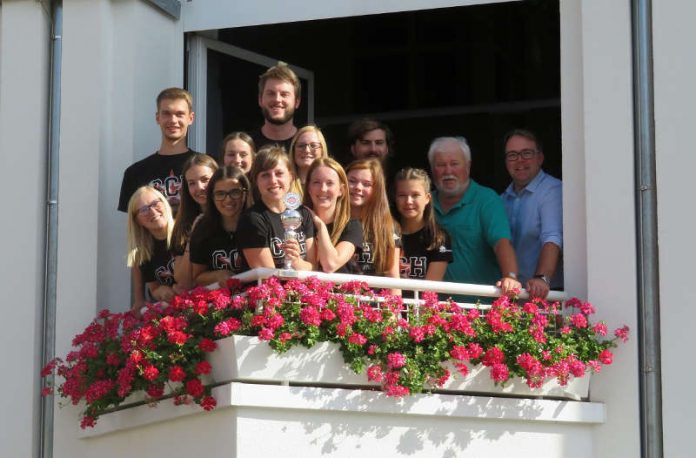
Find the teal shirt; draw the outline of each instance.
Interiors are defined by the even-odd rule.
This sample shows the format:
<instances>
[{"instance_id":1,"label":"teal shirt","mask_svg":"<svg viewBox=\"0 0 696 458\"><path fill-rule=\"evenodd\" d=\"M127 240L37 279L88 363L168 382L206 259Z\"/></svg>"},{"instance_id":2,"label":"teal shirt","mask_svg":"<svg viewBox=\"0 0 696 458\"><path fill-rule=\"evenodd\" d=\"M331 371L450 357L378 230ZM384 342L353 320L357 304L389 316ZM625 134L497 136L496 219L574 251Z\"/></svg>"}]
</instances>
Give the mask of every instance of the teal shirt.
<instances>
[{"instance_id":1,"label":"teal shirt","mask_svg":"<svg viewBox=\"0 0 696 458\"><path fill-rule=\"evenodd\" d=\"M495 191L470 180L470 184L461 199L445 213L441 208L437 192L434 192L433 204L437 221L450 235L452 242L453 262L448 265L444 280L454 282L493 285L502 277L494 250L498 241L504 238L511 239L511 233L503 201Z\"/></svg>"}]
</instances>

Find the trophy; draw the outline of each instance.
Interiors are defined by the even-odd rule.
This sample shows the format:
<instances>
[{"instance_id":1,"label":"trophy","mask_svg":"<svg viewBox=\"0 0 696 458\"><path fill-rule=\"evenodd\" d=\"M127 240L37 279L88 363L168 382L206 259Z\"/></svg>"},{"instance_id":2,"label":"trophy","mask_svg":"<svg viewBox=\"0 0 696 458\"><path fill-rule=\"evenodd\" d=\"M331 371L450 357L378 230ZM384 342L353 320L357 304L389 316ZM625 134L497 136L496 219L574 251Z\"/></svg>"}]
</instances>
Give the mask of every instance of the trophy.
<instances>
[{"instance_id":1,"label":"trophy","mask_svg":"<svg viewBox=\"0 0 696 458\"><path fill-rule=\"evenodd\" d=\"M281 213L280 218L284 231L284 240L297 240L297 234L295 230L302 224L302 214L296 210L300 205L300 198L298 194L292 192L288 192L284 199L286 210ZM291 262L286 255L284 263L284 268L288 270L292 270Z\"/></svg>"}]
</instances>

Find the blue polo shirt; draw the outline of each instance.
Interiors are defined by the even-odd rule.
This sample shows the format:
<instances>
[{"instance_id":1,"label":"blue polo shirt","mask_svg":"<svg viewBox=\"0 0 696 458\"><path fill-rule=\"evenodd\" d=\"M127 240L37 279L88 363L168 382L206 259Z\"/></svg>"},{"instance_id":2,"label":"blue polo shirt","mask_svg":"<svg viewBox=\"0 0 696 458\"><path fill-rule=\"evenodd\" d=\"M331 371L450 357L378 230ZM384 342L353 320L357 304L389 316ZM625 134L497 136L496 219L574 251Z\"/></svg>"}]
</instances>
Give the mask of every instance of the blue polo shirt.
<instances>
[{"instance_id":1,"label":"blue polo shirt","mask_svg":"<svg viewBox=\"0 0 696 458\"><path fill-rule=\"evenodd\" d=\"M525 282L535 275L539 256L544 243L552 243L563 248L562 195L562 182L541 170L521 191L515 192L512 182L501 196L504 202L512 231L512 238L519 266L520 281ZM562 287L562 273L560 264L557 273L552 280L552 287Z\"/></svg>"},{"instance_id":2,"label":"blue polo shirt","mask_svg":"<svg viewBox=\"0 0 696 458\"><path fill-rule=\"evenodd\" d=\"M440 206L437 190L434 194L433 203L437 221L450 235L452 242L453 262L449 264L444 277L444 281L492 285L502 277L494 250L498 241L504 238L511 239L510 229L505 209L501 199L494 190L477 184L474 180L470 180L469 186L460 200L445 213Z\"/></svg>"}]
</instances>

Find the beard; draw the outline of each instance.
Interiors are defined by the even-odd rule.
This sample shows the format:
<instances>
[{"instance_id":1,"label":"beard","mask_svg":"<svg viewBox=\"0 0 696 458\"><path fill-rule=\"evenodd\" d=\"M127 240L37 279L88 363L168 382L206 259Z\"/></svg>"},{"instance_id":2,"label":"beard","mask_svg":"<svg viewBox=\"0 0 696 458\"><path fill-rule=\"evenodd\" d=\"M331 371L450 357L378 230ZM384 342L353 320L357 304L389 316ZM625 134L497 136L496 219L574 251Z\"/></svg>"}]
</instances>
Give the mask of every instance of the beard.
<instances>
[{"instance_id":1,"label":"beard","mask_svg":"<svg viewBox=\"0 0 696 458\"><path fill-rule=\"evenodd\" d=\"M455 186L445 187L442 179L448 177L443 177L435 183L435 186L441 196L448 197L458 197L464 194L468 187L469 183L468 179L464 182L458 181Z\"/></svg>"},{"instance_id":2,"label":"beard","mask_svg":"<svg viewBox=\"0 0 696 458\"><path fill-rule=\"evenodd\" d=\"M269 109L265 107L262 108L262 113L265 120L272 124L277 125L281 125L285 124L293 119L295 110L293 106L288 106L285 111L284 115L280 117L272 117L271 113Z\"/></svg>"}]
</instances>

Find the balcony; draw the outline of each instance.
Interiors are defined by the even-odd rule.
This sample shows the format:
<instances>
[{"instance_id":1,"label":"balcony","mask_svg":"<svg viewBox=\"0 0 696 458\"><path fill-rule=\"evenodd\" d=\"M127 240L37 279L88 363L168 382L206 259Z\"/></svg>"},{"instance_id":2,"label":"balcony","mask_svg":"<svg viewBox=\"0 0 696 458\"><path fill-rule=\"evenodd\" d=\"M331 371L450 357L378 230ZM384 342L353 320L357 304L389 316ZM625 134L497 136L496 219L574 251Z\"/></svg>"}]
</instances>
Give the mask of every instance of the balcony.
<instances>
[{"instance_id":1,"label":"balcony","mask_svg":"<svg viewBox=\"0 0 696 458\"><path fill-rule=\"evenodd\" d=\"M340 353L326 341L308 350L297 347L282 355L272 352L266 343L253 337L227 337L213 356L214 380L213 396L217 399L217 409L206 413L198 405L177 406L165 399L154 408L137 402L101 417L95 428L79 432L84 456L184 456L195 454L208 457L303 456L425 456L505 456L587 457L592 455L592 428L605 422L605 405L587 401L588 376L576 380L561 390L552 380L547 391L532 391L522 383L512 383L503 388L495 387L485 371L429 394L417 394L401 398L388 397L367 381L364 375L353 374L342 362ZM416 299L408 301L410 307L417 307L418 291L433 291L447 295L499 296L497 288L488 286L303 272L256 269L236 277L245 282L259 281L272 276L301 279L312 276L337 283L364 279L372 288L415 290ZM553 292L550 300L563 300L563 292Z\"/></svg>"}]
</instances>

